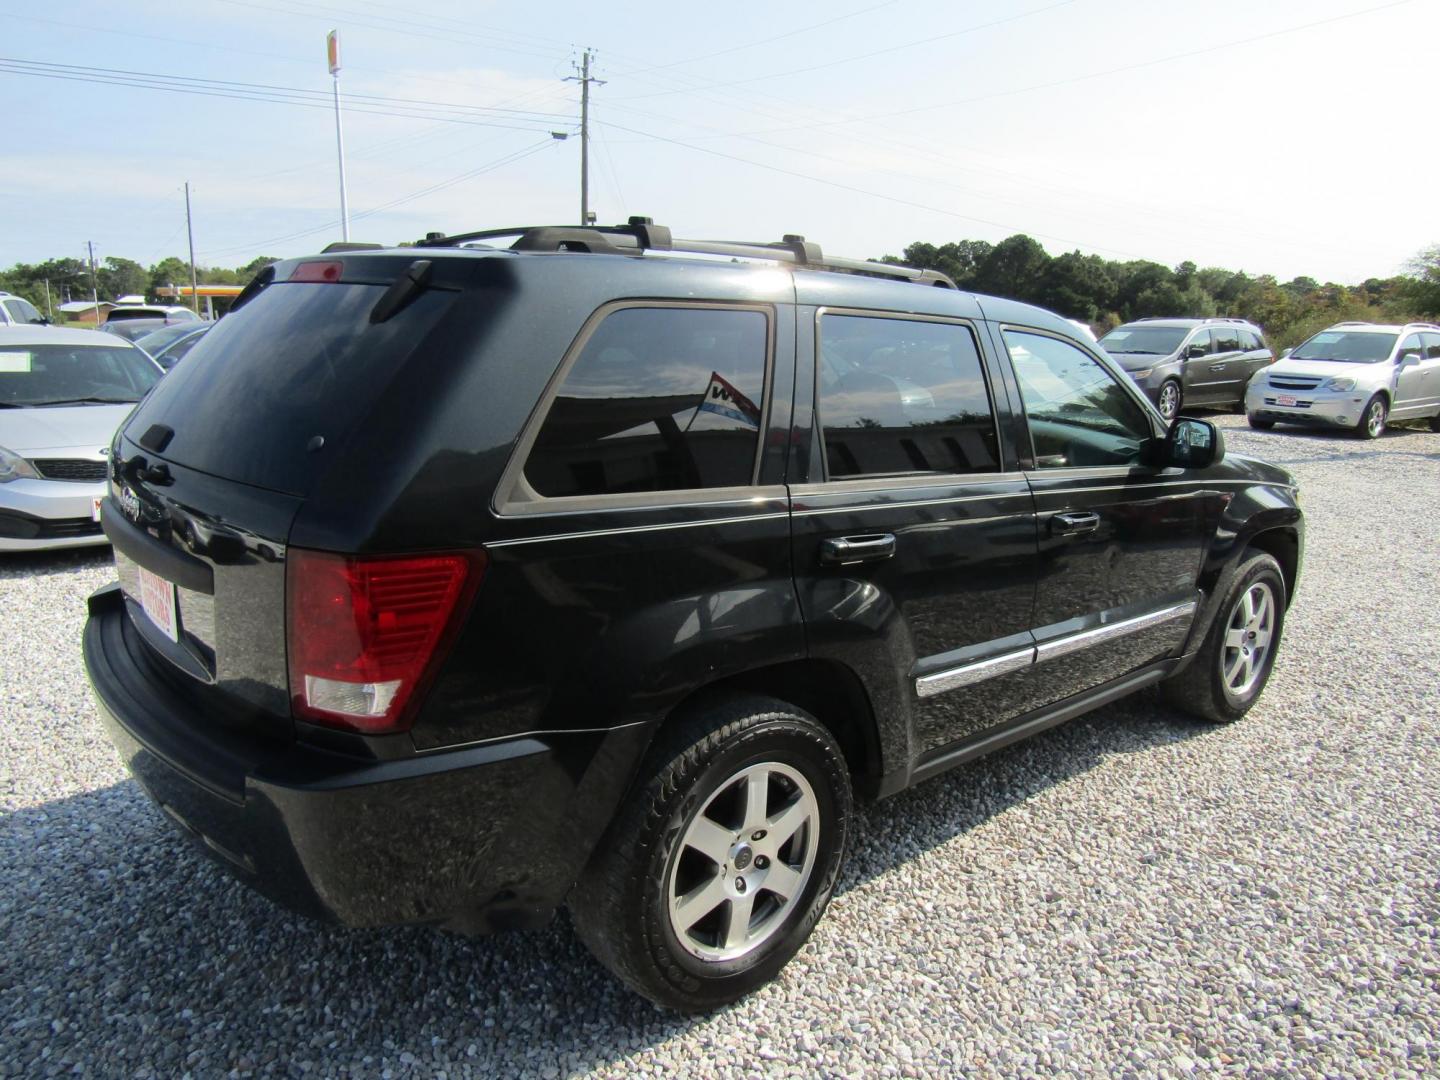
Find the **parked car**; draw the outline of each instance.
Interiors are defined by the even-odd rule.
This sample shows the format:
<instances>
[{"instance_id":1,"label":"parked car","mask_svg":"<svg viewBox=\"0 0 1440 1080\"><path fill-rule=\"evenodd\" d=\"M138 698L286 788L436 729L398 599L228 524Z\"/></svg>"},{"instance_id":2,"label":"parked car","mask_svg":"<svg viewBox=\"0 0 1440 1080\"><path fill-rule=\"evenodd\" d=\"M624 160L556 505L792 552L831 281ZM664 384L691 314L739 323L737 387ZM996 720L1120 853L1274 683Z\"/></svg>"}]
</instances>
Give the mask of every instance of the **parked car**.
<instances>
[{"instance_id":1,"label":"parked car","mask_svg":"<svg viewBox=\"0 0 1440 1080\"><path fill-rule=\"evenodd\" d=\"M198 323L192 322L181 322L155 329L133 340L136 345L141 348L166 370L171 368L196 345L214 323L202 321Z\"/></svg>"},{"instance_id":2,"label":"parked car","mask_svg":"<svg viewBox=\"0 0 1440 1080\"><path fill-rule=\"evenodd\" d=\"M434 922L473 932L540 925L564 903L582 940L632 988L673 1009L710 1009L770 980L807 939L838 880L856 797L886 797L982 754L1150 685L1207 721L1234 721L1253 705L1271 672L1301 561L1304 522L1287 472L1225 451L1220 431L1206 420L1163 421L1123 372L1056 315L1010 300L971 297L937 273L832 257L798 237L763 245L678 240L643 218L612 228L551 227L427 237L413 248L337 251L266 267L187 361L159 383L113 441L114 478L103 518L120 580L91 597L83 651L99 710L133 775L200 848L258 890L297 910L352 926Z\"/></svg>"},{"instance_id":3,"label":"parked car","mask_svg":"<svg viewBox=\"0 0 1440 1080\"><path fill-rule=\"evenodd\" d=\"M1098 344L1116 359L1157 406L1163 417L1170 420L1186 406L1238 406L1243 402L1247 383L1255 372L1275 362L1259 328L1245 320L1230 318L1145 318L1116 328L1103 336Z\"/></svg>"},{"instance_id":4,"label":"parked car","mask_svg":"<svg viewBox=\"0 0 1440 1080\"><path fill-rule=\"evenodd\" d=\"M163 319L169 321L200 321L200 315L189 307L175 305L125 304L113 308L106 317L107 324L137 319Z\"/></svg>"},{"instance_id":5,"label":"parked car","mask_svg":"<svg viewBox=\"0 0 1440 1080\"><path fill-rule=\"evenodd\" d=\"M1362 438L1376 439L1391 421L1429 418L1432 430L1440 431L1440 326L1428 323L1389 325L1353 321L1339 323L1311 337L1250 383L1244 403L1251 427L1267 429L1278 423L1349 428Z\"/></svg>"},{"instance_id":6,"label":"parked car","mask_svg":"<svg viewBox=\"0 0 1440 1080\"><path fill-rule=\"evenodd\" d=\"M107 543L99 524L100 502L106 493L110 441L119 423L163 372L144 352L112 337L92 331L33 327L0 327L0 552L27 551Z\"/></svg>"},{"instance_id":7,"label":"parked car","mask_svg":"<svg viewBox=\"0 0 1440 1080\"><path fill-rule=\"evenodd\" d=\"M32 304L24 298L8 292L0 291L0 327L13 326L48 325L51 321Z\"/></svg>"},{"instance_id":8,"label":"parked car","mask_svg":"<svg viewBox=\"0 0 1440 1080\"><path fill-rule=\"evenodd\" d=\"M116 336L133 343L137 342L142 338L168 327L180 327L192 329L199 325L193 320L184 320L161 318L136 318L101 324L98 328L101 332Z\"/></svg>"}]
</instances>

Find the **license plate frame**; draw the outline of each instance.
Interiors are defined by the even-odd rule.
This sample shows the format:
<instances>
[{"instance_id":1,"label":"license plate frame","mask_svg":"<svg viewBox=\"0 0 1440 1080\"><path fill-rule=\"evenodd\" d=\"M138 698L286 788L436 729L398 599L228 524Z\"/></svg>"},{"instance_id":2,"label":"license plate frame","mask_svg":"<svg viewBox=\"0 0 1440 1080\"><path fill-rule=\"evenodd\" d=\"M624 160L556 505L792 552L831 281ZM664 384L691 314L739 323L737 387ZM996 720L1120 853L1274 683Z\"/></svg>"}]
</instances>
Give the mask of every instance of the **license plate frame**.
<instances>
[{"instance_id":1,"label":"license plate frame","mask_svg":"<svg viewBox=\"0 0 1440 1080\"><path fill-rule=\"evenodd\" d=\"M178 622L175 585L166 579L142 567L137 566L139 599L142 610L153 625L171 641L178 643Z\"/></svg>"},{"instance_id":2,"label":"license plate frame","mask_svg":"<svg viewBox=\"0 0 1440 1080\"><path fill-rule=\"evenodd\" d=\"M1276 404L1283 407L1296 407L1298 404L1298 399L1292 396L1282 395L1277 395L1276 400Z\"/></svg>"}]
</instances>

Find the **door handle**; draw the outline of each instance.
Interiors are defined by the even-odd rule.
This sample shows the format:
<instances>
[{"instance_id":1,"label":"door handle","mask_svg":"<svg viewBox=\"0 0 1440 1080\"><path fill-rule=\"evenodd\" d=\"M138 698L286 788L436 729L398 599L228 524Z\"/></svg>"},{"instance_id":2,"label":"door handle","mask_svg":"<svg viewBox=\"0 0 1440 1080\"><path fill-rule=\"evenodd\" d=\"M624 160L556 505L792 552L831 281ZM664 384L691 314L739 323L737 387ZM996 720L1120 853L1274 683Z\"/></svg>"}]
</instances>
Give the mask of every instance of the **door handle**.
<instances>
[{"instance_id":1,"label":"door handle","mask_svg":"<svg viewBox=\"0 0 1440 1080\"><path fill-rule=\"evenodd\" d=\"M1094 532L1098 527L1100 520L1099 514L1093 512L1057 513L1051 518L1050 527L1051 532L1056 535L1073 536Z\"/></svg>"},{"instance_id":2,"label":"door handle","mask_svg":"<svg viewBox=\"0 0 1440 1080\"><path fill-rule=\"evenodd\" d=\"M830 565L845 565L863 562L879 561L893 557L896 549L896 540L893 534L870 534L823 539L820 546L820 562Z\"/></svg>"},{"instance_id":3,"label":"door handle","mask_svg":"<svg viewBox=\"0 0 1440 1080\"><path fill-rule=\"evenodd\" d=\"M1228 362L1224 363L1219 363L1213 364L1211 370L1214 372L1219 372L1226 369Z\"/></svg>"}]
</instances>

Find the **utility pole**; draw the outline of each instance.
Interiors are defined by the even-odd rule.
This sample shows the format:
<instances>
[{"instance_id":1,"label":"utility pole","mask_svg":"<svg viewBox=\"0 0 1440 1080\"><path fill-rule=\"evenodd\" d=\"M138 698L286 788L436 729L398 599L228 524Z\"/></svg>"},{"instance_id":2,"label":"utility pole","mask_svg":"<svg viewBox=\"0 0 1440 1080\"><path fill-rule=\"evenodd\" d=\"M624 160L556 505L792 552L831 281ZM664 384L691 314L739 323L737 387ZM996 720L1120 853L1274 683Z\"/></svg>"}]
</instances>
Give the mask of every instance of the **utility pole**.
<instances>
[{"instance_id":1,"label":"utility pole","mask_svg":"<svg viewBox=\"0 0 1440 1080\"><path fill-rule=\"evenodd\" d=\"M193 235L189 185L187 180L185 186L186 220L187 233L189 244L190 275L192 291L192 308L198 316L198 290Z\"/></svg>"},{"instance_id":2,"label":"utility pole","mask_svg":"<svg viewBox=\"0 0 1440 1080\"><path fill-rule=\"evenodd\" d=\"M47 311L47 316L53 323L53 309L51 301L51 295L48 278L44 279Z\"/></svg>"},{"instance_id":3,"label":"utility pole","mask_svg":"<svg viewBox=\"0 0 1440 1080\"><path fill-rule=\"evenodd\" d=\"M98 280L93 249L93 241L87 241L87 245L92 282L93 321L98 328L100 321L98 307Z\"/></svg>"},{"instance_id":4,"label":"utility pole","mask_svg":"<svg viewBox=\"0 0 1440 1080\"><path fill-rule=\"evenodd\" d=\"M594 219L589 209L588 188L588 160L589 126L588 117L590 84L604 85L606 81L590 76L590 67L592 56L591 50L587 48L583 54L579 76L567 77L565 81L578 81L581 86L581 164L580 223L583 227L592 223Z\"/></svg>"},{"instance_id":5,"label":"utility pole","mask_svg":"<svg viewBox=\"0 0 1440 1080\"><path fill-rule=\"evenodd\" d=\"M342 233L342 239L348 242L350 238L345 162L338 80L341 68L339 35L338 30L331 30L327 36L327 55L329 71L332 77L339 176L340 202Z\"/></svg>"}]
</instances>

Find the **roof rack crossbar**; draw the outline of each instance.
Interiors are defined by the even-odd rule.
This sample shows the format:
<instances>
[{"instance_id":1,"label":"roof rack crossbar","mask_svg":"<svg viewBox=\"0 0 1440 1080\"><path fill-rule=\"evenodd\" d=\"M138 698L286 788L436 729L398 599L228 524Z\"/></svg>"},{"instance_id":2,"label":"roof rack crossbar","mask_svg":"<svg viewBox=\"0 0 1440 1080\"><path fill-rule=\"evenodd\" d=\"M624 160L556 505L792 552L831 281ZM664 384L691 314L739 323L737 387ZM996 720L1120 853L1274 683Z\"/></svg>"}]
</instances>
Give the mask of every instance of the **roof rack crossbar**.
<instances>
[{"instance_id":1,"label":"roof rack crossbar","mask_svg":"<svg viewBox=\"0 0 1440 1080\"><path fill-rule=\"evenodd\" d=\"M547 252L565 251L604 254L639 255L648 250L711 255L735 258L763 258L811 268L901 279L915 283L956 289L955 282L940 272L866 260L824 256L820 245L797 234L787 234L778 242L683 240L673 238L668 227L655 225L650 218L631 217L626 224L613 226L526 226L483 230L451 235L431 233L416 244L422 247L454 247L470 243L514 237L509 249L518 251Z\"/></svg>"}]
</instances>

